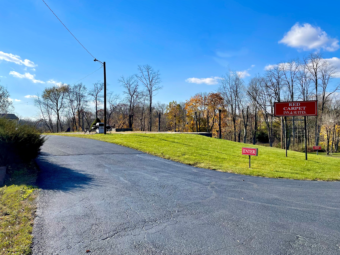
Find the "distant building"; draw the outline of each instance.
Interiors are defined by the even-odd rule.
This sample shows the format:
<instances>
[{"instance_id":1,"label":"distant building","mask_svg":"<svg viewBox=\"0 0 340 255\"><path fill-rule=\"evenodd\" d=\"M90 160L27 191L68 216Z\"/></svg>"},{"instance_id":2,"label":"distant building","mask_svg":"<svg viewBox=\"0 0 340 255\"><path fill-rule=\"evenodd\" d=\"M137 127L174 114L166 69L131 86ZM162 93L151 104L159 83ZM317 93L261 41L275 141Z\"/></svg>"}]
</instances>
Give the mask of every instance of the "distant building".
<instances>
[{"instance_id":1,"label":"distant building","mask_svg":"<svg viewBox=\"0 0 340 255\"><path fill-rule=\"evenodd\" d=\"M15 122L18 123L19 119L15 114L0 114L0 118L5 118Z\"/></svg>"}]
</instances>

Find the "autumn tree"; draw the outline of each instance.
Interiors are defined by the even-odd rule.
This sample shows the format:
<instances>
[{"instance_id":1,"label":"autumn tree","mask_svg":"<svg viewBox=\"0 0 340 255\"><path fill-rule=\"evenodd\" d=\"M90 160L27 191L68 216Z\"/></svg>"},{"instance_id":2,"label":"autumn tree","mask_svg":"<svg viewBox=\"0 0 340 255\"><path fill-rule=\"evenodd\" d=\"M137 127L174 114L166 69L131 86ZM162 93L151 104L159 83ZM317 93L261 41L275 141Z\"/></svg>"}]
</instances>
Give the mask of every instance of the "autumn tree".
<instances>
[{"instance_id":1,"label":"autumn tree","mask_svg":"<svg viewBox=\"0 0 340 255\"><path fill-rule=\"evenodd\" d=\"M166 109L166 112L165 112L168 125L168 128L175 131L176 132L183 128L181 128L181 126L183 123L184 117L185 115L183 107L175 101L169 103Z\"/></svg>"}]
</instances>

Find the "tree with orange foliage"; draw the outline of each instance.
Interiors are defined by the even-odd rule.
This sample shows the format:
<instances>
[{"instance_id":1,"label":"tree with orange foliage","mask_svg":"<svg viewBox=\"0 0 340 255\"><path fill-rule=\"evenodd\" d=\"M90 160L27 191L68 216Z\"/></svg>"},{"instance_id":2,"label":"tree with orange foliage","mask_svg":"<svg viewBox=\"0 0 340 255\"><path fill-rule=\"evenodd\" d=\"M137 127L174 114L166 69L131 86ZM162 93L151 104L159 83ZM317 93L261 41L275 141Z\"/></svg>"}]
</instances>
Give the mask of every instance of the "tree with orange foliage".
<instances>
[{"instance_id":1,"label":"tree with orange foliage","mask_svg":"<svg viewBox=\"0 0 340 255\"><path fill-rule=\"evenodd\" d=\"M187 124L187 129L190 131L196 131L196 122L197 114L194 113L202 113L202 119L198 119L200 123L198 131L202 131L211 132L214 128L215 123L217 122L218 116L218 109L224 109L224 100L220 93L211 93L207 94L197 94L185 103L185 111L186 109L188 123Z\"/></svg>"},{"instance_id":2,"label":"tree with orange foliage","mask_svg":"<svg viewBox=\"0 0 340 255\"><path fill-rule=\"evenodd\" d=\"M181 124L183 124L184 116L185 118L184 110L180 104L179 104L175 101L171 102L170 102L166 109L166 113L165 113L167 121L167 128L175 131L175 132L180 130L181 128Z\"/></svg>"}]
</instances>

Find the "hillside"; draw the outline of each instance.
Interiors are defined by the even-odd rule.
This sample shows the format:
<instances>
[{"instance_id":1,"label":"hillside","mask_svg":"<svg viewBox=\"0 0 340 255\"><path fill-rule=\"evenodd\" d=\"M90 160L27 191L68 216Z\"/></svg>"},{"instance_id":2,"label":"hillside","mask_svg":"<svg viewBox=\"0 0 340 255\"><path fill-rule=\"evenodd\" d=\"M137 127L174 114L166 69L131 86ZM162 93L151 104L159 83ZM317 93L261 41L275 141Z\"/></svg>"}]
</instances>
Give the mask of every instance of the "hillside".
<instances>
[{"instance_id":1,"label":"hillside","mask_svg":"<svg viewBox=\"0 0 340 255\"><path fill-rule=\"evenodd\" d=\"M61 134L63 135L93 139L113 143L132 148L154 155L167 159L198 167L221 171L240 174L276 178L283 178L309 180L340 180L340 158L335 158L312 154L308 154L308 161L304 161L304 153L288 151L288 158L285 157L285 151L281 149L238 143L226 140L222 140L195 135L187 134L143 134L112 134L102 135L98 134L92 135L66 134ZM252 157L252 168L248 169L248 156L241 156L241 147L254 147L259 148L259 157Z\"/></svg>"}]
</instances>

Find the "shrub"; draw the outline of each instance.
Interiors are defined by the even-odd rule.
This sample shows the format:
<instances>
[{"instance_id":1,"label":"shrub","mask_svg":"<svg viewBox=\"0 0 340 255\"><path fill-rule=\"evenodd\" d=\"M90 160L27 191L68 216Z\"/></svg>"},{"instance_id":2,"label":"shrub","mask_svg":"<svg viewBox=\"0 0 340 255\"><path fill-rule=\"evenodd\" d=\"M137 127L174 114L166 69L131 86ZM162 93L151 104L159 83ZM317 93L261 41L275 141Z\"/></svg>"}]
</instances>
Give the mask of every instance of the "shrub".
<instances>
[{"instance_id":1,"label":"shrub","mask_svg":"<svg viewBox=\"0 0 340 255\"><path fill-rule=\"evenodd\" d=\"M265 132L261 130L256 134L256 136L257 140L261 143L269 143L269 141L268 134Z\"/></svg>"},{"instance_id":2,"label":"shrub","mask_svg":"<svg viewBox=\"0 0 340 255\"><path fill-rule=\"evenodd\" d=\"M2 118L0 118L0 160L2 164L14 163L15 161L20 160L27 162L37 157L40 151L41 147L45 141L45 139L36 128L26 125L17 126L15 122Z\"/></svg>"},{"instance_id":3,"label":"shrub","mask_svg":"<svg viewBox=\"0 0 340 255\"><path fill-rule=\"evenodd\" d=\"M307 145L307 152L309 153L315 152L317 151L313 150L313 147L308 147ZM304 147L300 149L301 152L305 152L305 148ZM318 151L320 152L326 152L326 150L322 148L322 149Z\"/></svg>"}]
</instances>

